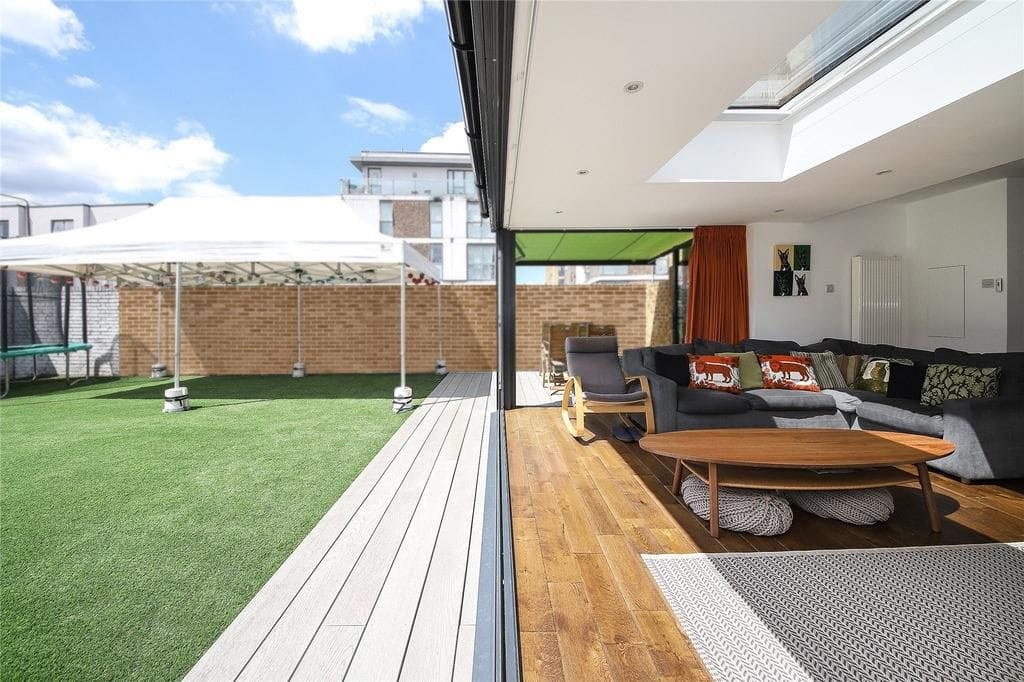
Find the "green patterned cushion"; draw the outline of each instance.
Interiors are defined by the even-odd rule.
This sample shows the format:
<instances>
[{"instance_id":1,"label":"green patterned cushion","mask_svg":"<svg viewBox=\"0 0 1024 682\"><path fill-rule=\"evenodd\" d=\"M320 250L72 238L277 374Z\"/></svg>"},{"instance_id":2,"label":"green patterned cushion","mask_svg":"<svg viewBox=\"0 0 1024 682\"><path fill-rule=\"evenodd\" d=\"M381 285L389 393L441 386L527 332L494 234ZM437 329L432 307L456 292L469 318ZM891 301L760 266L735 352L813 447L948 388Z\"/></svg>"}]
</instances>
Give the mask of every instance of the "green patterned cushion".
<instances>
[{"instance_id":1,"label":"green patterned cushion","mask_svg":"<svg viewBox=\"0 0 1024 682\"><path fill-rule=\"evenodd\" d=\"M1002 367L981 368L947 364L934 364L927 367L920 403L926 406L937 406L948 400L976 398L993 398L997 396L1000 376L1002 371Z\"/></svg>"},{"instance_id":2,"label":"green patterned cushion","mask_svg":"<svg viewBox=\"0 0 1024 682\"><path fill-rule=\"evenodd\" d=\"M894 363L913 365L912 361L905 359L884 358L873 356L863 356L863 361L858 378L854 384L853 388L886 394L889 380L889 364Z\"/></svg>"}]
</instances>

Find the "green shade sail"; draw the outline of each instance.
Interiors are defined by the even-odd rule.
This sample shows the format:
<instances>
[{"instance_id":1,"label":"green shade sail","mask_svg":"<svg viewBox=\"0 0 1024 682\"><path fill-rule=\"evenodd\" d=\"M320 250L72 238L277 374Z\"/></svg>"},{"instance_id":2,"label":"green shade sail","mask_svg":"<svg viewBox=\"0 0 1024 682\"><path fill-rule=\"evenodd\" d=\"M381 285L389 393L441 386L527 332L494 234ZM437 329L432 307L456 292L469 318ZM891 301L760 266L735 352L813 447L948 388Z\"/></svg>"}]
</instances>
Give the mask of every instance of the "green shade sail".
<instances>
[{"instance_id":1,"label":"green shade sail","mask_svg":"<svg viewBox=\"0 0 1024 682\"><path fill-rule=\"evenodd\" d=\"M691 230L655 230L649 231L615 230L567 231L521 231L516 233L516 265L571 264L612 264L617 263L646 264L677 248L683 248L687 257L693 234Z\"/></svg>"}]
</instances>

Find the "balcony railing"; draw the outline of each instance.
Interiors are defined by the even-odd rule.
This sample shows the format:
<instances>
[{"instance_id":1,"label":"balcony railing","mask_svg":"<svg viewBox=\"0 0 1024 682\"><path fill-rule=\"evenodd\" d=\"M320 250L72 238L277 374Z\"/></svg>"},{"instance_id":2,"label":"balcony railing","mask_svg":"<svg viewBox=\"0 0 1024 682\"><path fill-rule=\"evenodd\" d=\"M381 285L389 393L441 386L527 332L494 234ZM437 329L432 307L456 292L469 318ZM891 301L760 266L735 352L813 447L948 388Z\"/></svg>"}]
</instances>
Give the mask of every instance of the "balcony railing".
<instances>
[{"instance_id":1,"label":"balcony railing","mask_svg":"<svg viewBox=\"0 0 1024 682\"><path fill-rule=\"evenodd\" d=\"M444 180L403 179L399 180L386 180L368 182L362 178L357 179L342 179L340 185L340 191L342 195L362 194L367 195L422 195L438 197L448 195L464 196L472 198L477 198L477 188L470 183L450 183Z\"/></svg>"}]
</instances>

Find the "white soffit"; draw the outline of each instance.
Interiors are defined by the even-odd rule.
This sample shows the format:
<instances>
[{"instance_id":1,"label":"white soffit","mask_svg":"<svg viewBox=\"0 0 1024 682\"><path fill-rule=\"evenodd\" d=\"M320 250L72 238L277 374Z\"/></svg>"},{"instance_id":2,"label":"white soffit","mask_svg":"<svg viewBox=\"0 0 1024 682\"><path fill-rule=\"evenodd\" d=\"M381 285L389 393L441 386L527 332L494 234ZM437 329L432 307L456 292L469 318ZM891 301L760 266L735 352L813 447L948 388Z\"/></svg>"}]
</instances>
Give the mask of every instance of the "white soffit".
<instances>
[{"instance_id":1,"label":"white soffit","mask_svg":"<svg viewBox=\"0 0 1024 682\"><path fill-rule=\"evenodd\" d=\"M518 12L510 132L510 151L507 223L511 228L666 227L682 225L747 223L762 220L811 220L1024 158L1024 4L1021 0L959 4L887 55L782 122L715 121L723 109L839 4L729 2L642 4L539 3L531 12L531 43L523 39L524 17ZM646 87L634 96L622 93L623 83L643 79ZM795 31L793 13L806 15L809 6L821 11ZM881 169L893 169L893 174L875 176ZM528 70L518 70L528 54Z\"/></svg>"}]
</instances>

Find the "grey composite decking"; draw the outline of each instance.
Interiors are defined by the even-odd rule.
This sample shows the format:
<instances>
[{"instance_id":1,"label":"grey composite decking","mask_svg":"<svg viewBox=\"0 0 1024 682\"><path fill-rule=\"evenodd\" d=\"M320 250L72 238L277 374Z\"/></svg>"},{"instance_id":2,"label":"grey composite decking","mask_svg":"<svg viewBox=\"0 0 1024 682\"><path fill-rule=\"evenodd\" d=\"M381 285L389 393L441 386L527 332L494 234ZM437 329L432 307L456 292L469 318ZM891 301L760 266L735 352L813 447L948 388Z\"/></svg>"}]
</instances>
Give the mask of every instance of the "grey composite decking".
<instances>
[{"instance_id":1,"label":"grey composite decking","mask_svg":"<svg viewBox=\"0 0 1024 682\"><path fill-rule=\"evenodd\" d=\"M185 680L470 680L472 672L483 515L486 452L489 446L494 387L491 373L450 373L414 412L188 674Z\"/></svg>"},{"instance_id":2,"label":"grey composite decking","mask_svg":"<svg viewBox=\"0 0 1024 682\"><path fill-rule=\"evenodd\" d=\"M542 385L542 379L539 371L518 371L516 376L517 380L517 389L516 398L518 406L559 406L563 391L560 389L553 393L547 388Z\"/></svg>"}]
</instances>

